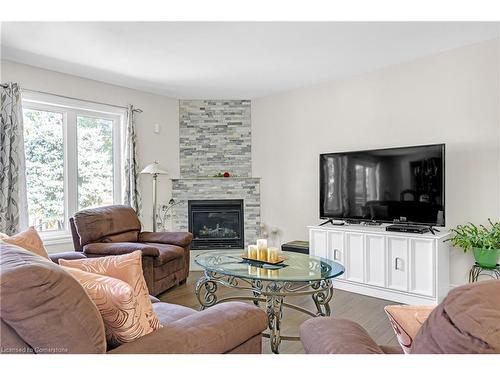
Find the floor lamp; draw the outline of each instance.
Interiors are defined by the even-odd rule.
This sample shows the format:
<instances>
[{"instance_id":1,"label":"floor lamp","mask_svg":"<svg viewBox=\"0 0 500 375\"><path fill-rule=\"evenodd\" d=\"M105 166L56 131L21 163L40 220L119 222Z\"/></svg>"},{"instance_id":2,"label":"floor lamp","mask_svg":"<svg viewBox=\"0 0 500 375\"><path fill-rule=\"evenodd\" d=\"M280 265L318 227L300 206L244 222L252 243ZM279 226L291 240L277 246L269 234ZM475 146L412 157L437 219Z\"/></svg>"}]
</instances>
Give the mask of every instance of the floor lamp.
<instances>
[{"instance_id":1,"label":"floor lamp","mask_svg":"<svg viewBox=\"0 0 500 375\"><path fill-rule=\"evenodd\" d=\"M143 174L151 174L153 177L153 185L152 189L153 199L153 232L156 232L156 227L157 223L156 216L157 194L157 179L158 175L163 174L168 174L168 172L160 168L158 161L155 162L146 166L140 173Z\"/></svg>"}]
</instances>

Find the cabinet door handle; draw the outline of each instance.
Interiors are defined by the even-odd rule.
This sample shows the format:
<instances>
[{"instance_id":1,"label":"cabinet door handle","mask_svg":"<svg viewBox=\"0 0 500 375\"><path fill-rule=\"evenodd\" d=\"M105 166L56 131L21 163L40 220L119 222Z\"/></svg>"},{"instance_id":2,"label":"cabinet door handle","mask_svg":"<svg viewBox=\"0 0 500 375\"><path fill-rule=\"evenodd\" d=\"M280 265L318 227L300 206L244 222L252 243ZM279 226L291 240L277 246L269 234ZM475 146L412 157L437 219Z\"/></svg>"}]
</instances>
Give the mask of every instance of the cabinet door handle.
<instances>
[{"instance_id":1,"label":"cabinet door handle","mask_svg":"<svg viewBox=\"0 0 500 375\"><path fill-rule=\"evenodd\" d=\"M338 254L339 250L338 249L334 249L334 251L333 256L334 260L339 260Z\"/></svg>"},{"instance_id":2,"label":"cabinet door handle","mask_svg":"<svg viewBox=\"0 0 500 375\"><path fill-rule=\"evenodd\" d=\"M399 270L399 262L400 258L396 257L395 258L395 265L394 263L395 270Z\"/></svg>"}]
</instances>

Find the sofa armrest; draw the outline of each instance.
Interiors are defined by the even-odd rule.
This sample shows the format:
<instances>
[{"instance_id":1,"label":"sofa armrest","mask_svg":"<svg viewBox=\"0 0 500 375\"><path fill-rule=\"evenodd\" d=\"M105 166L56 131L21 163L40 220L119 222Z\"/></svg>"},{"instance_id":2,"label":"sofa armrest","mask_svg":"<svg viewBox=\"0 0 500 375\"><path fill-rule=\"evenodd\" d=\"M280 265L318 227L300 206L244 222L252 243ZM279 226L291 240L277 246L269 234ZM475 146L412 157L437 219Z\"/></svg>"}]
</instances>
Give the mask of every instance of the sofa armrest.
<instances>
[{"instance_id":1,"label":"sofa armrest","mask_svg":"<svg viewBox=\"0 0 500 375\"><path fill-rule=\"evenodd\" d=\"M157 297L150 295L149 296L150 301L153 305L155 303L159 303L161 302L160 299L157 298Z\"/></svg>"},{"instance_id":2,"label":"sofa armrest","mask_svg":"<svg viewBox=\"0 0 500 375\"><path fill-rule=\"evenodd\" d=\"M404 354L403 350L402 349L400 345L396 346L380 345L380 349L386 354Z\"/></svg>"},{"instance_id":3,"label":"sofa armrest","mask_svg":"<svg viewBox=\"0 0 500 375\"><path fill-rule=\"evenodd\" d=\"M162 328L133 342L124 344L108 352L114 354L186 354L190 353L205 354L220 354L230 351L265 330L267 326L267 316L260 308L243 302L227 302L212 307L206 310L190 315L166 325Z\"/></svg>"},{"instance_id":4,"label":"sofa armrest","mask_svg":"<svg viewBox=\"0 0 500 375\"><path fill-rule=\"evenodd\" d=\"M143 256L159 256L159 249L151 245L141 243L131 242L118 242L114 243L93 243L85 245L83 248L84 253L93 256L102 256L119 255L128 254L134 251L138 250L142 251Z\"/></svg>"},{"instance_id":5,"label":"sofa armrest","mask_svg":"<svg viewBox=\"0 0 500 375\"><path fill-rule=\"evenodd\" d=\"M141 232L139 235L139 242L158 243L169 244L178 246L182 247L186 247L192 242L193 236L190 232Z\"/></svg>"},{"instance_id":6,"label":"sofa armrest","mask_svg":"<svg viewBox=\"0 0 500 375\"><path fill-rule=\"evenodd\" d=\"M49 254L49 258L55 263L58 264L58 263L60 259L71 260L88 258L83 253L75 251L70 251L68 252L64 252Z\"/></svg>"},{"instance_id":7,"label":"sofa armrest","mask_svg":"<svg viewBox=\"0 0 500 375\"><path fill-rule=\"evenodd\" d=\"M305 321L300 327L300 338L305 350L306 354L384 354L384 352L373 340L366 331L357 323L347 320L328 317L317 317Z\"/></svg>"}]
</instances>

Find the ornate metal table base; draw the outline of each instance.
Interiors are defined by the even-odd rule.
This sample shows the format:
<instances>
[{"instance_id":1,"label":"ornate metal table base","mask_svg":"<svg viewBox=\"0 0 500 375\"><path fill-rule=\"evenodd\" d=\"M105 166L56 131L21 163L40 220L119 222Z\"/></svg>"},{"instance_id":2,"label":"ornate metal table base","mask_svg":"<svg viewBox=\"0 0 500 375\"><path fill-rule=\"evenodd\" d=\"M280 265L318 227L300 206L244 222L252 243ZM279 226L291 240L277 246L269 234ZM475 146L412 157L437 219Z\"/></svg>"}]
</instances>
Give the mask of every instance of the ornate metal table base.
<instances>
[{"instance_id":1,"label":"ornate metal table base","mask_svg":"<svg viewBox=\"0 0 500 375\"><path fill-rule=\"evenodd\" d=\"M329 303L333 295L332 281L328 279L317 281L294 283L295 282L252 280L224 275L209 271L205 271L204 275L197 281L195 292L202 310L218 303L234 300L251 300L257 305L261 302L265 302L268 319L269 334L265 333L264 337L269 337L272 351L277 354L281 340L299 340L298 336L281 336L280 327L284 307L290 308L312 316L330 316L331 312ZM301 295L311 295L317 310L314 312L284 301L287 296L298 296ZM250 292L253 296L236 296L217 299L216 292L219 284L231 288Z\"/></svg>"},{"instance_id":2,"label":"ornate metal table base","mask_svg":"<svg viewBox=\"0 0 500 375\"><path fill-rule=\"evenodd\" d=\"M469 283L475 282L478 281L480 275L486 275L492 278L500 279L500 265L498 265L494 268L485 268L476 263L475 263L469 272Z\"/></svg>"}]
</instances>

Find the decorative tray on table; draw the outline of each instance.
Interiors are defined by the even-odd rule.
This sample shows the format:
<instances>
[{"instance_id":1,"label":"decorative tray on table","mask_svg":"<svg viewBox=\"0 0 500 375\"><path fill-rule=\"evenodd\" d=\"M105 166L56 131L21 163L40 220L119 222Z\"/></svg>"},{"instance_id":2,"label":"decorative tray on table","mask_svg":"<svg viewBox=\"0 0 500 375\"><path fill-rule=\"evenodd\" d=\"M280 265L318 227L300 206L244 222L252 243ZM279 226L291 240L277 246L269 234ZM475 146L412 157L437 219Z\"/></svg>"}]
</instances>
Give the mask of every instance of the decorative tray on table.
<instances>
[{"instance_id":1,"label":"decorative tray on table","mask_svg":"<svg viewBox=\"0 0 500 375\"><path fill-rule=\"evenodd\" d=\"M242 253L241 258L250 262L256 262L254 263L264 264L277 265L283 263L287 258L283 256L278 256L278 259L275 261L274 262L270 261L265 261L247 257L247 255Z\"/></svg>"}]
</instances>

